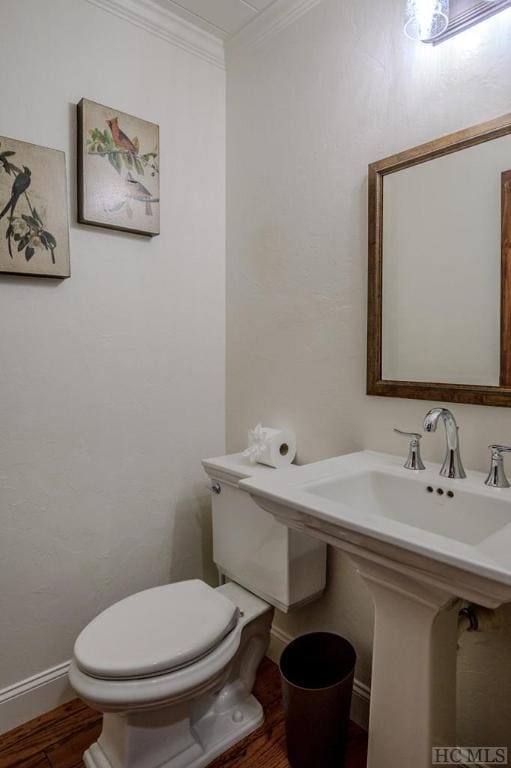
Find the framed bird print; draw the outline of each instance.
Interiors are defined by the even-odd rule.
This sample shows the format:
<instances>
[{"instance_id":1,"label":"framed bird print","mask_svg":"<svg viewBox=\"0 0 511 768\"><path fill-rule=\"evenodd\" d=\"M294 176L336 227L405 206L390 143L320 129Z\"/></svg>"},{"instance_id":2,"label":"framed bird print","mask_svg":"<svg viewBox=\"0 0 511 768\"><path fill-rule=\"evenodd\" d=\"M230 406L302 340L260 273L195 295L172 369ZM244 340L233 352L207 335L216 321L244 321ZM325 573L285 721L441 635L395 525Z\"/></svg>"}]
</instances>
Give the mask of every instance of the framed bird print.
<instances>
[{"instance_id":1,"label":"framed bird print","mask_svg":"<svg viewBox=\"0 0 511 768\"><path fill-rule=\"evenodd\" d=\"M83 98L78 105L78 222L152 237L159 234L160 221L159 144L159 127L155 124Z\"/></svg>"},{"instance_id":2,"label":"framed bird print","mask_svg":"<svg viewBox=\"0 0 511 768\"><path fill-rule=\"evenodd\" d=\"M70 277L68 207L65 156L63 152L0 136L0 272L12 274L64 278Z\"/></svg>"}]
</instances>

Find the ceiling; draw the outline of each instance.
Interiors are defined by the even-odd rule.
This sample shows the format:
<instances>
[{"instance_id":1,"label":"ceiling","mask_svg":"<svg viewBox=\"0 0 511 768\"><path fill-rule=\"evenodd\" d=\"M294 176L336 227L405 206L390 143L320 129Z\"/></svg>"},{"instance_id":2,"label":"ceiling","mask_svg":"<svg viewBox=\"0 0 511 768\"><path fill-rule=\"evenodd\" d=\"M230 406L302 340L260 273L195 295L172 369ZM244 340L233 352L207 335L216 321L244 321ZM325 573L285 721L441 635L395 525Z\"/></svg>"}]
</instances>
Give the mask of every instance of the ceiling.
<instances>
[{"instance_id":1,"label":"ceiling","mask_svg":"<svg viewBox=\"0 0 511 768\"><path fill-rule=\"evenodd\" d=\"M158 4L165 6L188 21L199 26L222 39L226 39L234 35L277 0L164 0Z\"/></svg>"}]
</instances>

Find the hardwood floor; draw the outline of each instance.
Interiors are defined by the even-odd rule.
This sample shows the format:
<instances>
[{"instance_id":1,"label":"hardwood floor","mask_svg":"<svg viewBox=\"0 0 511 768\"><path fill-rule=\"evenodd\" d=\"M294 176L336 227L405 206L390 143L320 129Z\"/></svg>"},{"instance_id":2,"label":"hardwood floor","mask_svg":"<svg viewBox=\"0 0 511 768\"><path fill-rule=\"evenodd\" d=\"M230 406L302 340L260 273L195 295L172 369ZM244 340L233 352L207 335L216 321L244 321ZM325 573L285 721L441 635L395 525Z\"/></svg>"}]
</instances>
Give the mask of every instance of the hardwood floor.
<instances>
[{"instance_id":1,"label":"hardwood floor","mask_svg":"<svg viewBox=\"0 0 511 768\"><path fill-rule=\"evenodd\" d=\"M101 715L76 699L7 733L0 737L0 768L82 768L82 753L99 735L101 727ZM258 730L229 750L211 764L210 768L290 768L286 757L284 721L280 691L279 671L276 665L266 659L261 664L255 691L265 710L265 722ZM366 768L367 734L355 724L351 723L346 768Z\"/></svg>"}]
</instances>

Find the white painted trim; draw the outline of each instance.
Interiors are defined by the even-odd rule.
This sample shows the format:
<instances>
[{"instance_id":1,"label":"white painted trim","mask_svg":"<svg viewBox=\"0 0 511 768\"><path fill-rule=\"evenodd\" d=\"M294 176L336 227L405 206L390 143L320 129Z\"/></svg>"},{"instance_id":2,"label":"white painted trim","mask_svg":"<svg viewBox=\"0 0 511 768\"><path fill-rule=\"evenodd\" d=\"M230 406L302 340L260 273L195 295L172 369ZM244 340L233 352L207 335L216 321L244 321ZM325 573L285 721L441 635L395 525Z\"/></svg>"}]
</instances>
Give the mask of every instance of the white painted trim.
<instances>
[{"instance_id":1,"label":"white painted trim","mask_svg":"<svg viewBox=\"0 0 511 768\"><path fill-rule=\"evenodd\" d=\"M225 58L223 41L219 38L180 17L170 9L170 4L168 10L162 7L154 0L87 0L87 2L139 27L152 34L221 69L225 69Z\"/></svg>"},{"instance_id":2,"label":"white painted trim","mask_svg":"<svg viewBox=\"0 0 511 768\"><path fill-rule=\"evenodd\" d=\"M370 687L355 678L354 682L352 702L350 715L352 720L365 730L369 730L370 696Z\"/></svg>"},{"instance_id":3,"label":"white painted trim","mask_svg":"<svg viewBox=\"0 0 511 768\"><path fill-rule=\"evenodd\" d=\"M355 679L354 683L352 703L350 716L353 721L366 730L368 730L369 720L370 694L370 688L359 680ZM271 632L270 646L267 654L270 659L278 664L283 650L294 638L282 630L277 627L273 626Z\"/></svg>"},{"instance_id":4,"label":"white painted trim","mask_svg":"<svg viewBox=\"0 0 511 768\"><path fill-rule=\"evenodd\" d=\"M157 0L161 5L163 4L171 7L174 13L194 25L198 26L221 40L227 39L231 34L222 28L211 22L198 13L193 12L182 6L177 4L174 0Z\"/></svg>"},{"instance_id":5,"label":"white painted trim","mask_svg":"<svg viewBox=\"0 0 511 768\"><path fill-rule=\"evenodd\" d=\"M67 676L70 662L66 662L38 673L32 676L0 690L0 734L5 732L46 712L62 704L75 696L69 684Z\"/></svg>"},{"instance_id":6,"label":"white painted trim","mask_svg":"<svg viewBox=\"0 0 511 768\"><path fill-rule=\"evenodd\" d=\"M91 4L149 32L221 69L225 69L226 52L231 59L244 49L257 48L270 38L278 34L297 20L323 0L277 0L245 25L239 32L225 40L220 36L208 31L184 18L173 11L170 2L168 8L163 7L155 0L86 0Z\"/></svg>"},{"instance_id":7,"label":"white painted trim","mask_svg":"<svg viewBox=\"0 0 511 768\"><path fill-rule=\"evenodd\" d=\"M227 40L225 44L226 55L228 61L233 59L243 50L258 48L270 38L278 34L299 19L323 0L277 0L269 6L234 35Z\"/></svg>"}]
</instances>

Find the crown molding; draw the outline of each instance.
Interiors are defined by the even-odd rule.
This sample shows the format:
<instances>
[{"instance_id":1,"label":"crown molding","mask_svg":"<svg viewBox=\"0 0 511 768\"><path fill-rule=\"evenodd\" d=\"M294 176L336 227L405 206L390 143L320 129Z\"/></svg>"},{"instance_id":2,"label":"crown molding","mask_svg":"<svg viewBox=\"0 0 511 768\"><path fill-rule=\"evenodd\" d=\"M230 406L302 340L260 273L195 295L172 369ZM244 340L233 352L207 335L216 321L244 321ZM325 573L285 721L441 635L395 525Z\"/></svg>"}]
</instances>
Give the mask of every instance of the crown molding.
<instances>
[{"instance_id":1,"label":"crown molding","mask_svg":"<svg viewBox=\"0 0 511 768\"><path fill-rule=\"evenodd\" d=\"M91 4L139 27L152 34L221 69L225 69L225 57L223 41L212 34L185 20L169 9L164 8L154 0L86 0Z\"/></svg>"},{"instance_id":2,"label":"crown molding","mask_svg":"<svg viewBox=\"0 0 511 768\"><path fill-rule=\"evenodd\" d=\"M157 0L86 0L91 4L141 28L154 35L221 69L226 67L226 55L233 58L243 50L258 48L270 38L278 34L296 21L323 0L276 0L237 33L225 40L187 20L172 10L171 3L166 8Z\"/></svg>"},{"instance_id":3,"label":"crown molding","mask_svg":"<svg viewBox=\"0 0 511 768\"><path fill-rule=\"evenodd\" d=\"M175 0L155 0L161 4L165 4L168 8L169 4L174 13L178 16L184 19L193 25L197 26L208 32L215 37L225 41L231 34L197 14L176 3Z\"/></svg>"},{"instance_id":4,"label":"crown molding","mask_svg":"<svg viewBox=\"0 0 511 768\"><path fill-rule=\"evenodd\" d=\"M226 41L225 46L227 58L235 58L241 51L259 48L270 38L278 34L299 19L323 0L277 0L252 20L241 30Z\"/></svg>"}]
</instances>

